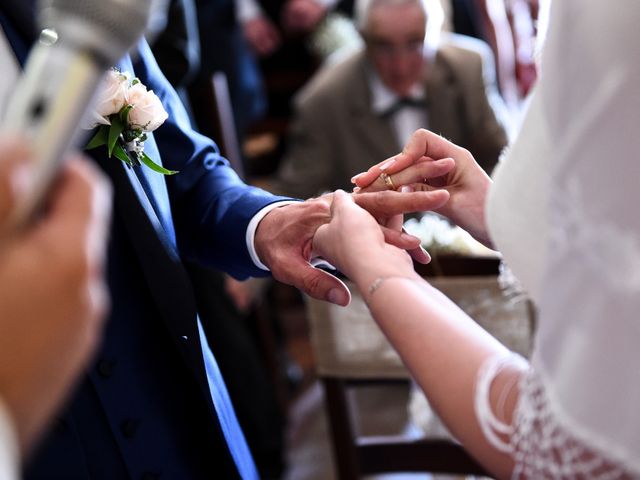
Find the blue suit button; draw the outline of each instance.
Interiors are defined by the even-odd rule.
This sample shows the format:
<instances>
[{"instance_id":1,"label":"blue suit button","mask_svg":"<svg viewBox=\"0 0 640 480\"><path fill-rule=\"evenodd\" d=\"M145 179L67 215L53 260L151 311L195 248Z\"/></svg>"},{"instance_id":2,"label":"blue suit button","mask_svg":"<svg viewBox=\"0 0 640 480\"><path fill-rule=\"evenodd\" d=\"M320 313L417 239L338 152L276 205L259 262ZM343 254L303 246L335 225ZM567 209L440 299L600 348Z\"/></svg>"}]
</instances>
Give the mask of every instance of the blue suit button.
<instances>
[{"instance_id":1,"label":"blue suit button","mask_svg":"<svg viewBox=\"0 0 640 480\"><path fill-rule=\"evenodd\" d=\"M121 425L121 430L125 438L133 439L135 436L139 425L139 421L132 419L128 419L123 421Z\"/></svg>"}]
</instances>

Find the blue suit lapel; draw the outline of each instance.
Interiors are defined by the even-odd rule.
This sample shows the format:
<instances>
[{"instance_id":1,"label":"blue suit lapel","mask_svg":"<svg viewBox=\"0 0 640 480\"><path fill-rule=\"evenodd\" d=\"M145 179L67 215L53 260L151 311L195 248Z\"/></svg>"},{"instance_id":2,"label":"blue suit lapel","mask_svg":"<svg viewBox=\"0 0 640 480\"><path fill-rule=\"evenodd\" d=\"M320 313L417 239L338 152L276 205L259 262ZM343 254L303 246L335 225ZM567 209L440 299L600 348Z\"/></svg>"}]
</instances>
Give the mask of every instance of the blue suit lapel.
<instances>
[{"instance_id":1,"label":"blue suit lapel","mask_svg":"<svg viewBox=\"0 0 640 480\"><path fill-rule=\"evenodd\" d=\"M24 65L28 52L28 46L23 36L12 24L6 16L4 12L0 10L0 24L8 41L12 48L17 59L22 67Z\"/></svg>"},{"instance_id":2,"label":"blue suit lapel","mask_svg":"<svg viewBox=\"0 0 640 480\"><path fill-rule=\"evenodd\" d=\"M126 168L123 164L135 190L152 223L157 226L161 226L157 231L158 235L164 238L175 251L176 240L167 188L164 176L145 167ZM149 134L145 146L145 153L157 163L162 164L161 156L154 138L153 134ZM118 67L121 71L134 74L133 66L128 55L119 62Z\"/></svg>"}]
</instances>

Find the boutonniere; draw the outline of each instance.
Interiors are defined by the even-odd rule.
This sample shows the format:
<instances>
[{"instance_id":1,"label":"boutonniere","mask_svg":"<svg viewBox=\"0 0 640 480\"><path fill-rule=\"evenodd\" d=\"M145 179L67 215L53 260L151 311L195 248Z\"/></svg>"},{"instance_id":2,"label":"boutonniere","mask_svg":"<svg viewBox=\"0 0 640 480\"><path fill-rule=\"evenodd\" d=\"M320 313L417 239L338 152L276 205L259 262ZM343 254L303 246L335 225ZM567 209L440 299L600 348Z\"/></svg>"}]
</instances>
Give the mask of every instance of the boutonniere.
<instances>
[{"instance_id":1,"label":"boutonniere","mask_svg":"<svg viewBox=\"0 0 640 480\"><path fill-rule=\"evenodd\" d=\"M168 116L160 100L152 90L148 90L137 78L130 79L130 74L113 69L106 73L96 104L91 116L92 128L98 127L98 131L86 146L87 150L106 145L109 157L114 156L130 166L145 165L154 171L166 175L172 175L178 172L166 169L154 162L144 151L144 143L147 138L147 134L155 130L162 125Z\"/></svg>"}]
</instances>

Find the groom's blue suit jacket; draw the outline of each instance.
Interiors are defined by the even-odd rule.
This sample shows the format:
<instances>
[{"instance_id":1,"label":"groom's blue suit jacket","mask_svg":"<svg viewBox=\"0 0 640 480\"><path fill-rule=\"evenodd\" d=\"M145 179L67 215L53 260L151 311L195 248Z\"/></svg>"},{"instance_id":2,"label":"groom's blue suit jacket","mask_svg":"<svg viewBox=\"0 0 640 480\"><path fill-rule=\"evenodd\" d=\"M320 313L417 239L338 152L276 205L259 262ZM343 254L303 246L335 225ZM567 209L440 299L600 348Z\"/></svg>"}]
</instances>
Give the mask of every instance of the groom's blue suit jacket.
<instances>
[{"instance_id":1,"label":"groom's blue suit jacket","mask_svg":"<svg viewBox=\"0 0 640 480\"><path fill-rule=\"evenodd\" d=\"M114 184L114 216L109 243L108 280L112 297L112 308L96 360L71 396L69 403L25 468L25 478L96 479L186 479L237 478L242 471L247 478L253 476L253 467L243 439L233 428L235 420L221 376L207 348L203 346L193 291L180 259L186 258L227 271L238 278L264 274L251 262L245 239L248 222L258 210L280 198L243 184L210 140L193 131L183 106L156 64L147 45L142 42L134 66L128 56L117 66L131 73L159 96L170 117L146 142L145 151L152 159L181 173L167 178L144 168L128 168L119 160L107 158L102 148L90 153ZM31 31L17 2L0 1L2 27L18 58L23 62Z\"/></svg>"}]
</instances>

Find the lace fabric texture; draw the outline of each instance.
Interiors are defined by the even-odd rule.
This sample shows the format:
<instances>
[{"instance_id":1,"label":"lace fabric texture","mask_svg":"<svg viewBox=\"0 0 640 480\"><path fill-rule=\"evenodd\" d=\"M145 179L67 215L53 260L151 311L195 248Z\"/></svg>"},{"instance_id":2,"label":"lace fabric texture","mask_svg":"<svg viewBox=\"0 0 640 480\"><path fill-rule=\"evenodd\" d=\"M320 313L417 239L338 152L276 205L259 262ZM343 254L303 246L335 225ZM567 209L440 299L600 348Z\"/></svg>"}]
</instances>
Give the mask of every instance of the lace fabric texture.
<instances>
[{"instance_id":1,"label":"lace fabric texture","mask_svg":"<svg viewBox=\"0 0 640 480\"><path fill-rule=\"evenodd\" d=\"M512 456L515 466L512 475L512 479L588 479L605 480L637 478L622 466L586 445L564 428L554 414L551 408L540 377L532 367L526 365L526 361L516 355L505 357L493 357L486 361L480 371L477 384L475 403L477 416L485 436L494 447ZM496 413L490 404L489 395L494 381L506 368L514 366L525 372L517 383L519 397L512 424L504 423L499 401ZM505 399L516 385L512 382L507 384L500 394L500 399Z\"/></svg>"}]
</instances>

